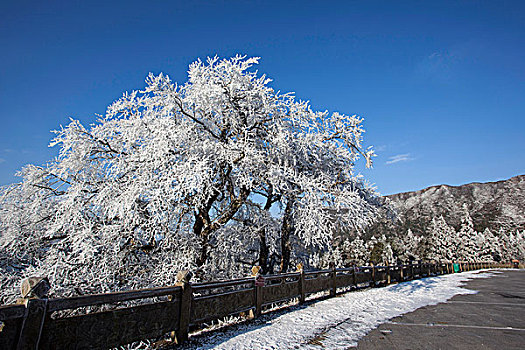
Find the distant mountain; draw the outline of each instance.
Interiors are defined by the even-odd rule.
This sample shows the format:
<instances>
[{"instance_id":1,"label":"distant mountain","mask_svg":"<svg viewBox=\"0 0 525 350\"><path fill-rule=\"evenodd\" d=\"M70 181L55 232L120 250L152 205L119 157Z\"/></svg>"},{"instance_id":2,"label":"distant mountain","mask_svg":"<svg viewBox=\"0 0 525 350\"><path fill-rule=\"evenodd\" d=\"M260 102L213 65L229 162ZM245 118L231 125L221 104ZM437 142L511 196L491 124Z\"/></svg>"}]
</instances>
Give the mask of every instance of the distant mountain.
<instances>
[{"instance_id":1,"label":"distant mountain","mask_svg":"<svg viewBox=\"0 0 525 350\"><path fill-rule=\"evenodd\" d=\"M398 219L394 222L387 219L381 220L368 230L368 235L385 233L389 235L395 234L404 235L409 228L415 233L424 235L433 217L443 216L448 224L458 229L461 223L462 208L465 202L473 220L476 231L481 232L487 227L495 233L502 227L507 231L518 229L525 230L525 175L519 175L503 181L480 183L471 183L459 186L439 185L426 188L418 191L401 193L388 196L398 214Z\"/></svg>"}]
</instances>

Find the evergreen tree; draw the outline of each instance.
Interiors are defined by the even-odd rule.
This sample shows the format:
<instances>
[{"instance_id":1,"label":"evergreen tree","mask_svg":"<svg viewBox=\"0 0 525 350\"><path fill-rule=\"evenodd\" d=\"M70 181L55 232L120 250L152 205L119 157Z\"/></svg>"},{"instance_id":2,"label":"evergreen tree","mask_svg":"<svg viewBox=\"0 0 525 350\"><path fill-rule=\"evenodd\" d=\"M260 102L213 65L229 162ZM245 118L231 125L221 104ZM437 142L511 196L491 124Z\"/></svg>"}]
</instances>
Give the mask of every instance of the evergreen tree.
<instances>
[{"instance_id":1,"label":"evergreen tree","mask_svg":"<svg viewBox=\"0 0 525 350\"><path fill-rule=\"evenodd\" d=\"M393 250L390 244L391 243L386 243L382 257L383 263L387 263L389 265L395 265L396 261Z\"/></svg>"},{"instance_id":2,"label":"evergreen tree","mask_svg":"<svg viewBox=\"0 0 525 350\"><path fill-rule=\"evenodd\" d=\"M355 237L349 244L347 252L349 260L353 264L359 265L363 265L368 263L370 259L370 254L365 244L364 240L359 237Z\"/></svg>"},{"instance_id":3,"label":"evergreen tree","mask_svg":"<svg viewBox=\"0 0 525 350\"><path fill-rule=\"evenodd\" d=\"M402 258L404 261L411 260L416 260L420 258L420 256L418 252L418 247L420 246L421 240L420 236L415 235L412 231L411 229L408 229L407 233L403 238L403 242L405 247L405 251L403 255L402 254Z\"/></svg>"},{"instance_id":4,"label":"evergreen tree","mask_svg":"<svg viewBox=\"0 0 525 350\"><path fill-rule=\"evenodd\" d=\"M463 210L461 221L461 227L457 234L458 243L457 248L458 246L457 258L463 261L474 261L476 257L477 253L476 244L476 239L477 233L474 229L473 225L473 221L470 215L466 203L463 206Z\"/></svg>"},{"instance_id":5,"label":"evergreen tree","mask_svg":"<svg viewBox=\"0 0 525 350\"><path fill-rule=\"evenodd\" d=\"M454 249L455 245L455 241L457 237L456 233L453 227L449 226L442 215L437 218L433 218L431 227L432 247L432 256L433 260L440 261L450 261L456 258Z\"/></svg>"}]
</instances>

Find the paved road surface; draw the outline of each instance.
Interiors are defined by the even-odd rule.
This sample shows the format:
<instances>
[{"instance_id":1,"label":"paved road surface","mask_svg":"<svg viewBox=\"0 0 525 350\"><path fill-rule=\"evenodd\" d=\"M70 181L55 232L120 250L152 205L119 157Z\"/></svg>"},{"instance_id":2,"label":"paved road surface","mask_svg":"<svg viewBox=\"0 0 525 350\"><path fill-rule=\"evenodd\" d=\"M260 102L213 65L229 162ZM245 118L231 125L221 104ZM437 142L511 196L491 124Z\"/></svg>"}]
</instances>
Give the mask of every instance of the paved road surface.
<instances>
[{"instance_id":1,"label":"paved road surface","mask_svg":"<svg viewBox=\"0 0 525 350\"><path fill-rule=\"evenodd\" d=\"M359 341L358 350L415 349L457 349L468 350L493 349L504 350L518 349L525 350L525 270L508 270L494 277L486 279L477 279L467 282L466 287L480 292L476 294L455 296L447 302L432 306L423 307L415 311L393 319L389 322L381 325Z\"/></svg>"}]
</instances>

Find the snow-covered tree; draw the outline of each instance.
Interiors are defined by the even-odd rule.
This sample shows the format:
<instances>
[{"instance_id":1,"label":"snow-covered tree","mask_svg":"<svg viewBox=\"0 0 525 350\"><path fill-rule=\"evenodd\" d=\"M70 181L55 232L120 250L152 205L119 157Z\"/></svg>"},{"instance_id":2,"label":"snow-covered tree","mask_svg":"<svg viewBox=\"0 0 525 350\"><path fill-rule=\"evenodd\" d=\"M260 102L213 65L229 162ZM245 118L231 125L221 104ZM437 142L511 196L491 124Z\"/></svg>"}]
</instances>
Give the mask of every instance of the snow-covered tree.
<instances>
[{"instance_id":1,"label":"snow-covered tree","mask_svg":"<svg viewBox=\"0 0 525 350\"><path fill-rule=\"evenodd\" d=\"M400 256L403 261L410 260L419 259L418 248L420 244L421 238L413 233L411 229L407 229L407 234L403 237L402 242L403 242L404 252Z\"/></svg>"},{"instance_id":2,"label":"snow-covered tree","mask_svg":"<svg viewBox=\"0 0 525 350\"><path fill-rule=\"evenodd\" d=\"M76 120L56 132L56 137L51 144L60 148L58 157L44 166L27 166L22 172L23 182L2 191L0 239L2 252L21 276L35 273L48 275L57 294L72 294L142 287L172 283L179 268L194 269L200 279L225 277L238 272L240 264L260 263L267 270L276 258L283 272L291 264L293 243L309 248L329 245L336 227L362 227L372 220L376 209L381 203L377 195L353 169L360 157L370 166L374 151L362 149L362 118L335 113L312 111L308 103L296 100L292 94L280 94L269 86L270 80L252 69L259 59L237 56L230 59L211 58L204 62L198 61L190 65L188 82L179 86L166 75L148 75L145 89L128 93L108 107L106 114L94 124L86 127ZM276 206L282 209L277 216L269 211Z\"/></svg>"},{"instance_id":3,"label":"snow-covered tree","mask_svg":"<svg viewBox=\"0 0 525 350\"><path fill-rule=\"evenodd\" d=\"M389 265L394 265L396 262L396 258L395 258L393 250L390 244L391 243L386 243L384 250L383 257L383 263L387 263Z\"/></svg>"},{"instance_id":4,"label":"snow-covered tree","mask_svg":"<svg viewBox=\"0 0 525 350\"><path fill-rule=\"evenodd\" d=\"M457 233L457 259L465 261L475 261L478 252L476 248L476 241L477 233L474 229L473 225L473 221L470 215L466 203L463 206L463 211L461 219L461 225L460 229Z\"/></svg>"},{"instance_id":5,"label":"snow-covered tree","mask_svg":"<svg viewBox=\"0 0 525 350\"><path fill-rule=\"evenodd\" d=\"M456 233L453 227L449 226L442 215L437 218L433 218L432 221L426 244L427 244L426 253L427 251L425 258L429 260L440 261L450 261L456 259L456 253L454 247L456 243L457 237Z\"/></svg>"},{"instance_id":6,"label":"snow-covered tree","mask_svg":"<svg viewBox=\"0 0 525 350\"><path fill-rule=\"evenodd\" d=\"M393 250L385 235L381 235L378 239L373 235L366 244L366 245L370 253L370 260L375 264L393 263L394 261Z\"/></svg>"},{"instance_id":7,"label":"snow-covered tree","mask_svg":"<svg viewBox=\"0 0 525 350\"><path fill-rule=\"evenodd\" d=\"M503 252L506 260L517 259L522 261L525 260L525 231L516 230L516 232L503 233L501 236L504 243L504 247Z\"/></svg>"},{"instance_id":8,"label":"snow-covered tree","mask_svg":"<svg viewBox=\"0 0 525 350\"><path fill-rule=\"evenodd\" d=\"M345 240L342 247L342 254L344 257L344 263L348 266L352 265L356 265L360 266L368 263L370 259L370 253L365 244L364 240L359 237L354 238Z\"/></svg>"},{"instance_id":9,"label":"snow-covered tree","mask_svg":"<svg viewBox=\"0 0 525 350\"><path fill-rule=\"evenodd\" d=\"M476 247L478 251L478 259L482 261L500 261L502 253L501 250L501 245L497 237L491 232L489 228L485 228L484 233L479 233L476 242Z\"/></svg>"}]
</instances>

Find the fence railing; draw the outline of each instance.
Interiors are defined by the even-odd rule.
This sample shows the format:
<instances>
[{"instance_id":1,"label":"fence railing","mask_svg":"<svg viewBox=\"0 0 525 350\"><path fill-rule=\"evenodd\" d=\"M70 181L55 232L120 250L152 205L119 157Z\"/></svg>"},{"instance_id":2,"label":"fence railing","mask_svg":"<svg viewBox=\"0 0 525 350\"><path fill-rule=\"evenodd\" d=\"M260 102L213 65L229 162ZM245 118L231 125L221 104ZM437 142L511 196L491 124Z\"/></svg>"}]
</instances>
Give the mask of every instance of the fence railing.
<instances>
[{"instance_id":1,"label":"fence railing","mask_svg":"<svg viewBox=\"0 0 525 350\"><path fill-rule=\"evenodd\" d=\"M145 339L154 339L170 333L176 344L187 340L190 327L244 312L259 316L265 306L295 298L302 304L310 294L327 291L330 297L353 288L372 287L431 276L454 273L453 263L418 263L407 265L385 266L372 266L306 271L300 265L297 272L275 275L259 276L256 269L252 277L216 282L190 283L191 275L178 273L179 281L175 286L141 290L51 299L33 297L20 300L21 304L0 306L0 349L106 349ZM106 304L115 304L146 299L153 297L153 301L133 306L126 306L110 310L69 316L63 311ZM477 263L458 263L455 270L464 271L498 267L511 267L511 264Z\"/></svg>"}]
</instances>

